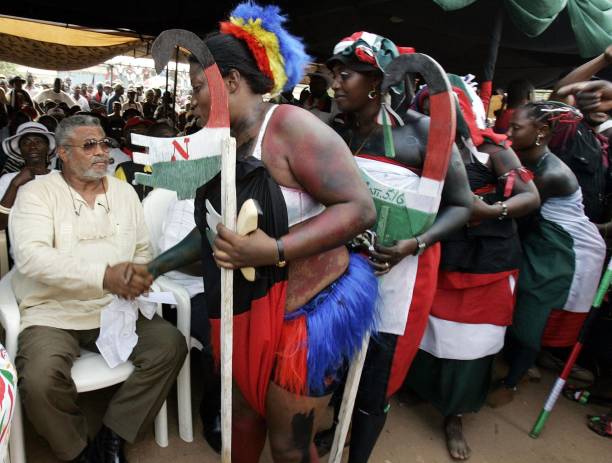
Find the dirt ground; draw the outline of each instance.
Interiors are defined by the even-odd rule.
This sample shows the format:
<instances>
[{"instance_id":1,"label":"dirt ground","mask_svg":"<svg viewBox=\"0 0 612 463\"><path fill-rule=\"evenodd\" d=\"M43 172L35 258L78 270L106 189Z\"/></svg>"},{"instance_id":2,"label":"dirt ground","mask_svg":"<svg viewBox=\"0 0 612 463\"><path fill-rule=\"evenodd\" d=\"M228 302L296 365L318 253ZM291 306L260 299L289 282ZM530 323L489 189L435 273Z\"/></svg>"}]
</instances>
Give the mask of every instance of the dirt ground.
<instances>
[{"instance_id":1,"label":"dirt ground","mask_svg":"<svg viewBox=\"0 0 612 463\"><path fill-rule=\"evenodd\" d=\"M479 414L466 416L464 420L464 432L473 452L471 463L612 463L612 440L599 437L586 427L586 414L606 412L605 408L592 405L583 406L571 402L561 397L542 435L536 440L529 437L528 433L542 406L554 379L552 374L544 372L544 379L539 383L527 383L522 386L514 402L506 406L495 410L485 406ZM433 407L425 403L407 405L394 398L387 423L370 461L377 463L445 463L453 461L447 453L441 430L441 418ZM197 413L194 413L194 443L185 443L178 437L175 394L173 392L169 401L169 447L159 448L154 441L152 428L142 435L136 443L127 447L127 456L130 463L199 463L219 461L219 457L210 448L201 436L201 426ZM92 433L98 428L106 401L113 391L113 387L105 390L82 394L80 399L88 417ZM26 422L27 456L30 463L53 463L57 462L44 440ZM200 381L196 376L194 380L194 411L196 407ZM272 462L267 449L261 461L267 463Z\"/></svg>"}]
</instances>

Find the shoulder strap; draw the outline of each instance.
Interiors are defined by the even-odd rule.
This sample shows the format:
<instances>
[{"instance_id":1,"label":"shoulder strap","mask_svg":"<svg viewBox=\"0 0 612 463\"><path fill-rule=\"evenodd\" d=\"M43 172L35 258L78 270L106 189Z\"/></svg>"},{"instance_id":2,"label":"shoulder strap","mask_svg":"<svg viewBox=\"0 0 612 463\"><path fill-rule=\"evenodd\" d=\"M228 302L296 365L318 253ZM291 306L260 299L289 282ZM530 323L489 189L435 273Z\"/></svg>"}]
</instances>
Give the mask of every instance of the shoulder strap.
<instances>
[{"instance_id":1,"label":"shoulder strap","mask_svg":"<svg viewBox=\"0 0 612 463\"><path fill-rule=\"evenodd\" d=\"M273 105L267 112L265 116L259 131L254 150L253 151L252 156L257 159L261 160L261 150L263 138L268 124L273 113L278 106L279 105Z\"/></svg>"}]
</instances>

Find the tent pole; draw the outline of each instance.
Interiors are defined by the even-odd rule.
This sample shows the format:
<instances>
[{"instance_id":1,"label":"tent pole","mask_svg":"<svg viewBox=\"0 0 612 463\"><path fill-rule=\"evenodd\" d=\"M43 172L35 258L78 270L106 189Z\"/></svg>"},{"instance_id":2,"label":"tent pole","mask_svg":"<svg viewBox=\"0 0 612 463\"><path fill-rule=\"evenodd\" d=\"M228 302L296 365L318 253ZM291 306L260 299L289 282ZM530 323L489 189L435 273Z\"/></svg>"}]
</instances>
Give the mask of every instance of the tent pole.
<instances>
[{"instance_id":1,"label":"tent pole","mask_svg":"<svg viewBox=\"0 0 612 463\"><path fill-rule=\"evenodd\" d=\"M168 90L169 80L169 61L168 64L166 66L166 77L165 88L165 92L169 91Z\"/></svg>"},{"instance_id":2,"label":"tent pole","mask_svg":"<svg viewBox=\"0 0 612 463\"><path fill-rule=\"evenodd\" d=\"M175 109L177 94L177 83L178 71L179 51L179 47L176 47L175 67L174 78L174 89L173 96L172 115L172 119L175 123L176 126L176 113Z\"/></svg>"}]
</instances>

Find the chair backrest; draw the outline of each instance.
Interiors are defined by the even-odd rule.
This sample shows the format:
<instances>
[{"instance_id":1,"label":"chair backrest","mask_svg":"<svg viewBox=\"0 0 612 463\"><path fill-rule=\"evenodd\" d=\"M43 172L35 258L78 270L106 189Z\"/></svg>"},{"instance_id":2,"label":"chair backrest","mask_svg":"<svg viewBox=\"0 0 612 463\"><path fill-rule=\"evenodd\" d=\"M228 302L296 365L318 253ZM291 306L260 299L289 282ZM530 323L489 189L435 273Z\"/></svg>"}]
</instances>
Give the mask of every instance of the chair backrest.
<instances>
[{"instance_id":1,"label":"chair backrest","mask_svg":"<svg viewBox=\"0 0 612 463\"><path fill-rule=\"evenodd\" d=\"M159 242L162 232L162 227L169 207L173 202L177 200L177 192L161 188L156 188L151 191L143 201L144 215L145 220L149 233L152 252L156 256L160 253Z\"/></svg>"}]
</instances>

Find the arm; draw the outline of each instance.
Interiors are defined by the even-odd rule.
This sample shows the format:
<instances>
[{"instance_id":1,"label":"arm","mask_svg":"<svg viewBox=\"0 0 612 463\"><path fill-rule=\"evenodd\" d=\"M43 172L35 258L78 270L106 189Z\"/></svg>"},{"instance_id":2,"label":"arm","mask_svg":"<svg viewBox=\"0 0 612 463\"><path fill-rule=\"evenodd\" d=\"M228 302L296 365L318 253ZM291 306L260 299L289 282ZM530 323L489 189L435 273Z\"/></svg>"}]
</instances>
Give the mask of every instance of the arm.
<instances>
[{"instance_id":1,"label":"arm","mask_svg":"<svg viewBox=\"0 0 612 463\"><path fill-rule=\"evenodd\" d=\"M419 237L420 241L425 243L429 246L441 240L464 225L468 220L470 216L473 202L473 196L470 189L466 171L457 147L453 144L453 149L452 156L447 173L443 190L440 208L435 221L429 229ZM416 250L416 240L412 239L414 243Z\"/></svg>"},{"instance_id":2,"label":"arm","mask_svg":"<svg viewBox=\"0 0 612 463\"><path fill-rule=\"evenodd\" d=\"M457 147L453 145L451 159L445 180L439 211L433 224L426 232L418 236L418 240L428 246L433 245L464 225L469 219L473 203L473 195L470 189L466 171ZM418 244L416 237L401 241L390 247L376 246L376 252L369 252L374 259L372 263L377 275L385 274L395 265L405 257L414 254Z\"/></svg>"},{"instance_id":3,"label":"arm","mask_svg":"<svg viewBox=\"0 0 612 463\"><path fill-rule=\"evenodd\" d=\"M155 278L170 271L196 263L201 259L201 253L202 239L200 231L195 227L181 242L161 254L148 264L148 270L151 274Z\"/></svg>"},{"instance_id":4,"label":"arm","mask_svg":"<svg viewBox=\"0 0 612 463\"><path fill-rule=\"evenodd\" d=\"M515 174L514 180L514 184L511 197L503 202L507 205L507 217L511 218L520 217L528 214L539 207L540 203L538 191L533 181L524 182L520 176ZM514 151L510 148L507 148L490 155L492 167L496 175L500 177L522 167L520 162ZM484 219L494 219L500 217L503 211L503 207L498 204L489 205L477 197L474 202L474 207L470 220L477 221ZM483 151L487 151L486 147Z\"/></svg>"},{"instance_id":5,"label":"arm","mask_svg":"<svg viewBox=\"0 0 612 463\"><path fill-rule=\"evenodd\" d=\"M0 201L0 205L10 209L13 207L19 188L23 185L36 178L29 168L25 167L10 181L7 187L5 187L5 177L0 178L0 190L4 190L5 193ZM0 214L0 230L5 230L8 226L8 214Z\"/></svg>"},{"instance_id":6,"label":"arm","mask_svg":"<svg viewBox=\"0 0 612 463\"><path fill-rule=\"evenodd\" d=\"M376 211L367 186L363 180L348 148L339 135L313 115L291 105L285 105L276 110L284 112L275 120L280 126L283 141L286 147L294 147L286 151L288 164L292 174L302 188L318 201L326 206L326 210L303 226L283 237L286 258L290 260L316 254L336 247L350 240L374 224L376 217ZM269 146L277 142L269 140Z\"/></svg>"},{"instance_id":7,"label":"arm","mask_svg":"<svg viewBox=\"0 0 612 463\"><path fill-rule=\"evenodd\" d=\"M269 124L268 133L275 134L264 138L264 159L267 168L278 183L295 186L309 193L313 198L326 206L326 211L292 229L282 239L285 251L285 259L289 261L317 254L340 246L365 230L374 223L376 216L374 205L369 192L345 143L334 131L315 116L300 108L290 105L281 105L276 111ZM218 235L213 248L217 265L227 268L257 267L277 264L278 260L276 240L267 235L259 229L247 236L239 236L220 224L217 228Z\"/></svg>"},{"instance_id":8,"label":"arm","mask_svg":"<svg viewBox=\"0 0 612 463\"><path fill-rule=\"evenodd\" d=\"M606 112L612 110L612 83L602 80L597 81L583 82L568 85L561 88L557 92L560 96L564 96L572 94L576 96L576 106L584 112Z\"/></svg>"},{"instance_id":9,"label":"arm","mask_svg":"<svg viewBox=\"0 0 612 463\"><path fill-rule=\"evenodd\" d=\"M567 96L567 94L562 96L557 91L562 87L584 81L588 81L591 77L612 63L612 46L610 44L602 54L575 69L563 78L557 82L549 99L554 100Z\"/></svg>"}]
</instances>

